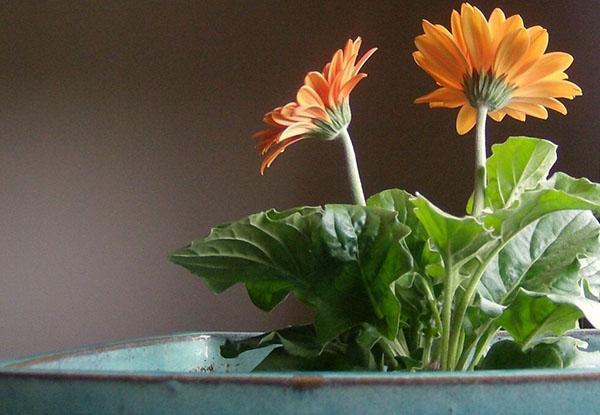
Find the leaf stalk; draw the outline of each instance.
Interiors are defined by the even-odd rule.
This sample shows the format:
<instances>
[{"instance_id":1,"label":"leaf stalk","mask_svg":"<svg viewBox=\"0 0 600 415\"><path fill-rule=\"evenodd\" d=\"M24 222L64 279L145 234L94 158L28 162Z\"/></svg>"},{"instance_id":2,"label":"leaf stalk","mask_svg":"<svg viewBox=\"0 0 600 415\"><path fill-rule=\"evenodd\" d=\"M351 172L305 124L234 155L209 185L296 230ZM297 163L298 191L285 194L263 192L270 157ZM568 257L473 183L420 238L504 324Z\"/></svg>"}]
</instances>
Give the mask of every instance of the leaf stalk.
<instances>
[{"instance_id":1,"label":"leaf stalk","mask_svg":"<svg viewBox=\"0 0 600 415\"><path fill-rule=\"evenodd\" d=\"M449 354L450 348L450 340L452 317L452 309L456 285L456 277L455 272L451 264L449 264L447 277L444 283L443 301L442 308L442 329L441 362L441 370L450 370L450 358Z\"/></svg>"}]
</instances>

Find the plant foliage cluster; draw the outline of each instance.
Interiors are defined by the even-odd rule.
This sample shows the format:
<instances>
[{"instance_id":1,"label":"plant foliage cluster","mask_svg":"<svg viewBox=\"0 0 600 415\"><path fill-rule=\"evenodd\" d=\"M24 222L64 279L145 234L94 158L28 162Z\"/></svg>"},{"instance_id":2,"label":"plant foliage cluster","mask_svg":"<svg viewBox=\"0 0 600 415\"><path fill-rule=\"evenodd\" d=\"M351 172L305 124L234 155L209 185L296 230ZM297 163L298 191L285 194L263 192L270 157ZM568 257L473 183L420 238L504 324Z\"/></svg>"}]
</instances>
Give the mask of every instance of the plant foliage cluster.
<instances>
[{"instance_id":1,"label":"plant foliage cluster","mask_svg":"<svg viewBox=\"0 0 600 415\"><path fill-rule=\"evenodd\" d=\"M392 188L370 197L365 205L331 205L262 212L213 229L209 235L172 254L170 259L205 280L210 288L218 293L235 284L244 284L254 304L267 312L291 294L313 310L315 319L311 325L286 328L224 345L221 353L228 358L254 348L273 347L256 370L469 370L479 368L550 367L585 366L600 359L599 352L585 352L585 343L567 335L583 316L600 328L600 226L594 214L600 213L600 186L585 179L576 179L562 173L548 174L556 159L556 146L546 140L524 137L512 137L502 144L494 145L486 164L487 175L482 214L457 217L446 213L423 196ZM509 334L502 341L495 341L501 328ZM472 200L466 205L469 213Z\"/></svg>"}]
</instances>

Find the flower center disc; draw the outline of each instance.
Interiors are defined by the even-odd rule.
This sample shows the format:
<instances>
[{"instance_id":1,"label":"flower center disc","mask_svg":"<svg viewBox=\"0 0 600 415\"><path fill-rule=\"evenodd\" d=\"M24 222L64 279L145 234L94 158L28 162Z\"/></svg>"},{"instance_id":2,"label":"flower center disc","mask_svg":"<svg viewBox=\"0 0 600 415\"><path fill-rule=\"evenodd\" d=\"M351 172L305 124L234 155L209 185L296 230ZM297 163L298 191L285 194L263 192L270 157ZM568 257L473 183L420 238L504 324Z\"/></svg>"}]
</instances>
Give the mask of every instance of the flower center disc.
<instances>
[{"instance_id":1,"label":"flower center disc","mask_svg":"<svg viewBox=\"0 0 600 415\"><path fill-rule=\"evenodd\" d=\"M465 75L463 83L465 94L471 105L475 108L486 106L489 111L493 111L504 106L508 101L514 88L510 86L506 83L506 75L502 75L498 78L490 72L481 74L475 71L472 76Z\"/></svg>"}]
</instances>

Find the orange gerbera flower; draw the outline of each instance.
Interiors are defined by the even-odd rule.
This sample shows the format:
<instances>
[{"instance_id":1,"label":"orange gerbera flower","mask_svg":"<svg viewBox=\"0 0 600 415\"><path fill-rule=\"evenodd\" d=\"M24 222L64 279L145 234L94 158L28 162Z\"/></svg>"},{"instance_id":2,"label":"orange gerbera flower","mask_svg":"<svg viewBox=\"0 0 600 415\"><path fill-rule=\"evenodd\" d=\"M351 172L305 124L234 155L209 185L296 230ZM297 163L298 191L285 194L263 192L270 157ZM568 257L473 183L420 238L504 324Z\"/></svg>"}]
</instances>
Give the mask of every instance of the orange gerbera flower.
<instances>
[{"instance_id":1,"label":"orange gerbera flower","mask_svg":"<svg viewBox=\"0 0 600 415\"><path fill-rule=\"evenodd\" d=\"M373 47L357 61L358 55L362 40L359 36L356 40L348 40L344 49L339 49L334 55L331 61L326 64L322 72L314 71L308 73L305 78L303 86L299 89L295 101L274 109L265 115L263 120L269 127L254 134L253 138L257 139L260 154L265 156L261 164L260 170L261 174L288 146L305 138L317 138L327 140L335 139L350 123L351 115L349 104L349 96L351 92L361 80L368 75L360 72L361 68L377 49Z\"/></svg>"},{"instance_id":2,"label":"orange gerbera flower","mask_svg":"<svg viewBox=\"0 0 600 415\"><path fill-rule=\"evenodd\" d=\"M428 103L431 108L440 107L454 108L461 107L457 118L456 127L459 134L466 134L476 123L477 108L484 107L492 119L499 122L507 115L524 122L527 115L543 119L548 118L546 107L566 115L567 109L557 98L571 99L583 93L578 86L566 80L568 76L563 72L572 64L573 56L562 52L545 53L548 42L547 30L539 26L525 28L521 17L517 15L506 18L501 9L495 9L487 21L479 9L463 2L460 14L454 10L451 17L451 32L441 25L434 25L427 21L423 21L424 34L416 37L415 42L418 51L413 53L414 61L433 78L440 87L432 92L417 99L415 103Z\"/></svg>"}]
</instances>

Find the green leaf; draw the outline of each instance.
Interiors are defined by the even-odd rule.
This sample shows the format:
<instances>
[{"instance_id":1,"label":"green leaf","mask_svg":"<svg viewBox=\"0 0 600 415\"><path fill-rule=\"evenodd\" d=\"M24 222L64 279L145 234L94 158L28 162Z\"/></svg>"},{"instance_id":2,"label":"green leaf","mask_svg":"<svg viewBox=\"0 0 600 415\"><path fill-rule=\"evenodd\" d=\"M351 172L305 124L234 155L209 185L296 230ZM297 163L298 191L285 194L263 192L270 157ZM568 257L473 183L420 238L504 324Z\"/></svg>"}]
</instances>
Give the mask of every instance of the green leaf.
<instances>
[{"instance_id":1,"label":"green leaf","mask_svg":"<svg viewBox=\"0 0 600 415\"><path fill-rule=\"evenodd\" d=\"M274 281L268 280L266 281L254 281L246 283L246 288L251 301L259 308L265 311L270 311L287 297L292 286L288 281Z\"/></svg>"},{"instance_id":2,"label":"green leaf","mask_svg":"<svg viewBox=\"0 0 600 415\"><path fill-rule=\"evenodd\" d=\"M397 212L399 221L410 227L411 233L403 241L412 255L414 263L412 272L405 274L397 281L395 286L396 296L401 304L401 332L398 337L402 339L399 364L408 368L422 368L421 358L426 335L435 336L439 334L439 328L436 321L438 301L435 295L435 285L441 283L446 272L443 266L442 258L430 241L425 229L414 212L415 206L412 202L413 196L406 191L395 189L389 189L381 192L369 198L367 202L369 206L379 207Z\"/></svg>"},{"instance_id":3,"label":"green leaf","mask_svg":"<svg viewBox=\"0 0 600 415\"><path fill-rule=\"evenodd\" d=\"M411 201L416 207L414 211L442 258L446 267L450 266L459 267L475 257L482 263L484 256L488 253L496 239L483 225L480 221L472 217L465 217L461 218L453 216L441 210L422 196L418 196Z\"/></svg>"},{"instance_id":4,"label":"green leaf","mask_svg":"<svg viewBox=\"0 0 600 415\"><path fill-rule=\"evenodd\" d=\"M367 202L367 206L385 209L397 212L398 213L398 217L401 223L418 223L413 214L413 207L410 200L413 196L404 190L396 189L387 189L368 198Z\"/></svg>"},{"instance_id":5,"label":"green leaf","mask_svg":"<svg viewBox=\"0 0 600 415\"><path fill-rule=\"evenodd\" d=\"M256 336L233 341L228 340L221 347L221 355L226 358L234 358L246 351L276 345L282 345L288 354L301 357L317 357L323 350L323 346L317 341L314 326L310 325L296 326L274 331Z\"/></svg>"},{"instance_id":6,"label":"green leaf","mask_svg":"<svg viewBox=\"0 0 600 415\"><path fill-rule=\"evenodd\" d=\"M580 367L581 364L589 365L591 362L590 357L597 357L594 353L585 352L580 350L580 347L586 347L585 342L566 336L561 337L545 339L528 350L523 351L520 345L509 339L498 341L491 347L486 356L479 369L487 370L506 369L547 368Z\"/></svg>"},{"instance_id":7,"label":"green leaf","mask_svg":"<svg viewBox=\"0 0 600 415\"><path fill-rule=\"evenodd\" d=\"M483 220L486 226L494 229L496 233L500 234L503 240L507 240L531 223L545 215L553 212L567 210L589 210L600 213L600 187L596 184L590 182L586 179L575 179L563 174L555 176L541 188L523 193L517 203L511 207L499 210L483 216Z\"/></svg>"},{"instance_id":8,"label":"green leaf","mask_svg":"<svg viewBox=\"0 0 600 415\"><path fill-rule=\"evenodd\" d=\"M600 249L600 226L590 211L562 211L547 215L529 225L514 236L491 262L483 274L478 290L481 297L500 305L506 305L519 288L539 292L580 295L580 256L593 255Z\"/></svg>"},{"instance_id":9,"label":"green leaf","mask_svg":"<svg viewBox=\"0 0 600 415\"><path fill-rule=\"evenodd\" d=\"M576 179L562 172L557 172L547 182L546 187L560 191L578 198L578 199L586 201L591 205L590 209L598 212L600 204L600 185L585 178Z\"/></svg>"},{"instance_id":10,"label":"green leaf","mask_svg":"<svg viewBox=\"0 0 600 415\"><path fill-rule=\"evenodd\" d=\"M282 346L274 349L255 369L255 371L279 371L302 370L306 371L345 370L355 370L368 371L385 369L378 363L387 361L379 345L383 339L376 329L368 325L362 325L354 328L331 341L316 353L313 346L318 344L316 337L310 326L301 327L299 331L293 328L281 330L275 335L270 334L263 337L262 343L277 344L278 339ZM241 349L240 345L245 347L242 351L251 349L257 344L251 340L238 342L234 345L226 345L230 348L237 347L236 351ZM223 356L230 351L226 348L222 349Z\"/></svg>"},{"instance_id":11,"label":"green leaf","mask_svg":"<svg viewBox=\"0 0 600 415\"><path fill-rule=\"evenodd\" d=\"M594 254L585 257L580 260L581 267L580 272L582 278L585 296L596 301L600 301L600 250Z\"/></svg>"},{"instance_id":12,"label":"green leaf","mask_svg":"<svg viewBox=\"0 0 600 415\"><path fill-rule=\"evenodd\" d=\"M400 306L393 292L392 283L402 275L412 269L412 258L401 241L411 231L398 221L395 212L382 209L345 205L328 205L323 208L302 208L284 212L271 211L255 214L236 222L220 226L212 230L207 238L195 241L172 255L171 260L204 279L212 290L219 292L237 283L245 283L253 303L265 310L270 310L290 292L316 311L315 326L320 342L325 343L350 328L363 323L371 324L387 337L394 338L398 329Z\"/></svg>"},{"instance_id":13,"label":"green leaf","mask_svg":"<svg viewBox=\"0 0 600 415\"><path fill-rule=\"evenodd\" d=\"M522 346L524 350L537 343L546 335L559 336L569 329L576 328L578 319L584 316L595 326L600 325L600 304L580 296L549 294L532 292L520 289L515 298L498 319L499 323L510 333L514 340Z\"/></svg>"},{"instance_id":14,"label":"green leaf","mask_svg":"<svg viewBox=\"0 0 600 415\"><path fill-rule=\"evenodd\" d=\"M310 253L312 247L311 234L321 221L322 209L312 208L301 212L297 211L283 213L274 211L264 212L252 215L239 221L214 228L207 238L193 242L187 247L172 254L169 260L185 267L197 275L201 276L214 291L219 292L237 283L258 283L268 281L278 282L273 287L274 293L282 290L282 281L290 284L297 283L296 275L308 275L315 271L317 263Z\"/></svg>"},{"instance_id":15,"label":"green leaf","mask_svg":"<svg viewBox=\"0 0 600 415\"><path fill-rule=\"evenodd\" d=\"M541 181L545 179L556 160L556 145L548 141L540 139L527 137L509 137L504 143L492 145L492 154L487 161L487 186L485 194L486 206L495 210L511 206L520 196L525 191L535 188Z\"/></svg>"},{"instance_id":16,"label":"green leaf","mask_svg":"<svg viewBox=\"0 0 600 415\"><path fill-rule=\"evenodd\" d=\"M598 223L587 209L598 210L599 187L585 179L574 179L560 173L534 190L524 191L512 206L484 215L482 220L502 238L497 250L502 249L497 257L488 258L489 264L477 289L481 296L499 305L509 305L498 322L516 334L515 340L529 344L544 335L559 334L574 326L577 316L589 315L595 327L600 323L596 308L581 295L581 262L588 255L596 255L598 247ZM532 304L545 305L548 320L538 318L525 307ZM523 288L538 293L529 301L524 301ZM548 293L545 299L536 297ZM569 210L581 210L585 212L574 212ZM516 292L520 296L514 300Z\"/></svg>"},{"instance_id":17,"label":"green leaf","mask_svg":"<svg viewBox=\"0 0 600 415\"><path fill-rule=\"evenodd\" d=\"M558 350L550 346L543 344L538 345L527 351L523 351L519 345L513 341L509 340L503 340L494 344L490 349L482 363L479 369L486 370L511 369L538 368L558 368L563 367L563 362Z\"/></svg>"},{"instance_id":18,"label":"green leaf","mask_svg":"<svg viewBox=\"0 0 600 415\"><path fill-rule=\"evenodd\" d=\"M415 197L404 190L396 189L388 189L370 197L367 201L367 206L380 208L394 211L398 213L398 220L402 223L408 226L411 230L411 234L406 239L408 245L413 246L419 243L428 240L424 230L414 212L414 206L410 200Z\"/></svg>"},{"instance_id":19,"label":"green leaf","mask_svg":"<svg viewBox=\"0 0 600 415\"><path fill-rule=\"evenodd\" d=\"M309 294L316 297L316 302L298 292L299 298L314 306L317 310L315 324L319 333L328 333L331 337L351 327L364 322L374 325L388 338L394 338L398 330L400 306L391 286L401 275L411 270L413 265L411 255L400 242L410 231L406 226L399 223L394 212L381 209L339 205L327 205L323 216L320 237L326 251L331 258L328 270L324 270L329 277L319 279Z\"/></svg>"},{"instance_id":20,"label":"green leaf","mask_svg":"<svg viewBox=\"0 0 600 415\"><path fill-rule=\"evenodd\" d=\"M412 202L413 196L409 193L405 191L397 189L389 189L370 197L367 201L367 206L377 207L390 210L397 212L399 221L409 227L411 232L404 240L408 249L411 253L415 262L415 269L420 273L424 275L426 274L435 277L442 277L444 274L443 264L439 254L431 249L429 238L424 228L414 212L415 207Z\"/></svg>"}]
</instances>

